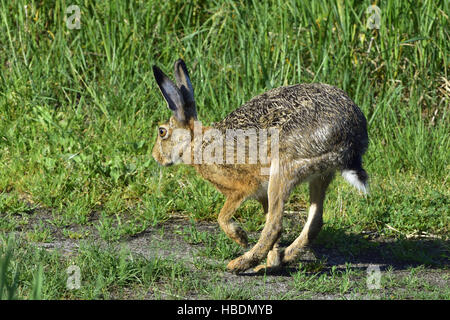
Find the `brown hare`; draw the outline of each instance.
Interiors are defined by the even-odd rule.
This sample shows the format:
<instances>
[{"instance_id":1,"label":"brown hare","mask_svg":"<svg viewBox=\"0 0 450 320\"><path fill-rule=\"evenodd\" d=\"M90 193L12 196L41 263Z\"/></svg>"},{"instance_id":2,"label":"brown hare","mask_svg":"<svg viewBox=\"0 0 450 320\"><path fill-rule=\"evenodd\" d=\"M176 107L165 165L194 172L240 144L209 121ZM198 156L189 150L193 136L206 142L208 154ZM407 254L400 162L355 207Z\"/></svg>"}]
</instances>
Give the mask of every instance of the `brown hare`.
<instances>
[{"instance_id":1,"label":"brown hare","mask_svg":"<svg viewBox=\"0 0 450 320\"><path fill-rule=\"evenodd\" d=\"M227 267L231 272L241 272L256 266L254 271L276 268L292 261L298 257L302 248L310 244L322 227L323 204L327 187L332 180L335 172L339 171L348 182L363 192L367 192L368 176L362 167L362 157L368 146L368 136L365 116L344 91L329 85L316 83L291 85L270 90L255 97L231 113L221 121L210 127L202 127L198 121L193 89L185 63L181 59L175 62L175 85L157 66L153 67L154 78L172 113L168 122L159 126L157 139L152 151L153 158L160 164L166 166L179 163L191 164L203 178L211 182L227 198L218 216L219 223L226 235L242 246L247 247L247 235L231 217L245 199L254 198L260 202L266 214L266 221L258 242L246 253L230 262ZM297 239L286 248L280 248L279 241L282 230L282 220L284 205L295 185L303 182L309 182L310 206L307 221ZM246 142L260 137L259 151L248 146ZM266 157L251 157L262 150L267 152ZM268 131L272 132L270 144L261 131L267 135ZM266 263L257 266L266 257Z\"/></svg>"}]
</instances>

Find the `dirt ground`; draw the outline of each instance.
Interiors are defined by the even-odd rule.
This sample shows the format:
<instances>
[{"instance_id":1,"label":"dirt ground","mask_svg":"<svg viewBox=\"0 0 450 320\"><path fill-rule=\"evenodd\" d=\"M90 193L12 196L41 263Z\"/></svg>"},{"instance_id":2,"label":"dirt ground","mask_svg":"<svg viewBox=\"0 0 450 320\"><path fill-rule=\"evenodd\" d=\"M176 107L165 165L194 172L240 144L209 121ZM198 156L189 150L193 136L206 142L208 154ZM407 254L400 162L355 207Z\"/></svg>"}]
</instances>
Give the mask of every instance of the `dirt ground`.
<instances>
[{"instance_id":1,"label":"dirt ground","mask_svg":"<svg viewBox=\"0 0 450 320\"><path fill-rule=\"evenodd\" d=\"M339 250L331 243L314 245L303 254L299 261L305 264L317 262L325 262L319 272L324 273L334 270L344 270L348 268L364 271L371 266L378 266L382 273L389 269L392 275L401 277L410 275L410 268L422 263L399 258L389 253L403 249L403 245L398 244L398 240L379 237L375 234L364 235L365 243L369 245L360 250L345 251L345 243L360 242L359 238L338 230L340 242ZM215 265L224 264L228 262L213 257L199 256L198 252L204 248L204 243L193 244L187 241L182 231L193 226L191 221L184 219L172 219L158 226L149 228L138 234L131 236L126 236L113 244L118 250L125 246L131 253L149 259L157 257L169 258L182 263L198 273L195 263L196 259L208 260ZM273 297L290 297L295 289L292 284L292 274L297 271L297 265L286 267L274 274L260 275L250 271L236 275L223 270L207 272L201 272L203 277L219 278L224 286L248 288L255 288L255 299L269 299ZM437 241L425 239L416 239L410 247L414 250L425 250L430 260L426 265L427 272L422 272L421 277L428 283L442 288L449 287L449 246L448 241ZM49 227L52 233L52 241L36 244L48 250L58 250L64 255L75 255L81 241L105 245L111 245L100 238L95 227L91 226L69 226L69 230L77 232L89 230L89 236L83 240L69 239L63 235L61 230L50 223L51 213L43 211L38 214L33 215L33 220L29 225L30 229L34 224L43 223ZM366 298L353 294L327 293L311 292L307 297L313 299L355 299ZM195 222L195 227L198 232L206 232L213 235L218 235L222 232L217 223L209 222ZM150 292L146 298L151 299L173 299L174 297L161 292ZM209 299L193 292L186 296L174 298L195 299ZM257 239L259 233L251 233L250 238ZM98 219L94 214L93 219Z\"/></svg>"}]
</instances>

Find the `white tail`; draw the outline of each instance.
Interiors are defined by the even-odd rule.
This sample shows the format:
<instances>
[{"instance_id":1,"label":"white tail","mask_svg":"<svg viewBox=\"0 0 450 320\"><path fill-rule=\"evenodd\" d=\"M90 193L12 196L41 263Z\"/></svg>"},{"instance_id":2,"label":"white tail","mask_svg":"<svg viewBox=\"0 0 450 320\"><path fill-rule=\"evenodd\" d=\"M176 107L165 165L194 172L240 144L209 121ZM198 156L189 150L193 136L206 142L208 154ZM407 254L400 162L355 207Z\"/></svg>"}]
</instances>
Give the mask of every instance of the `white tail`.
<instances>
[{"instance_id":1,"label":"white tail","mask_svg":"<svg viewBox=\"0 0 450 320\"><path fill-rule=\"evenodd\" d=\"M362 169L359 171L355 170L351 170L345 169L347 170L342 170L342 174L343 178L349 182L352 185L362 192L366 194L369 192L369 186L367 180L367 173Z\"/></svg>"}]
</instances>

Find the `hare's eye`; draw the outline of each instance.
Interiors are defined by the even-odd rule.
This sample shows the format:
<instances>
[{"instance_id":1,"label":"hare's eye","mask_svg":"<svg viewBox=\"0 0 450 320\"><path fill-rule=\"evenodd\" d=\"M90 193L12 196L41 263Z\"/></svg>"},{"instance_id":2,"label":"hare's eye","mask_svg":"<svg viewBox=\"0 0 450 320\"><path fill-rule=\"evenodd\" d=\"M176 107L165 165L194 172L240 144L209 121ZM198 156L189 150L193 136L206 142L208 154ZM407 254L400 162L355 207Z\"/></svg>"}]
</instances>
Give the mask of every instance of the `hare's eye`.
<instances>
[{"instance_id":1,"label":"hare's eye","mask_svg":"<svg viewBox=\"0 0 450 320\"><path fill-rule=\"evenodd\" d=\"M165 128L161 127L160 127L158 131L159 131L160 138L161 137L165 137L167 133L167 130Z\"/></svg>"}]
</instances>

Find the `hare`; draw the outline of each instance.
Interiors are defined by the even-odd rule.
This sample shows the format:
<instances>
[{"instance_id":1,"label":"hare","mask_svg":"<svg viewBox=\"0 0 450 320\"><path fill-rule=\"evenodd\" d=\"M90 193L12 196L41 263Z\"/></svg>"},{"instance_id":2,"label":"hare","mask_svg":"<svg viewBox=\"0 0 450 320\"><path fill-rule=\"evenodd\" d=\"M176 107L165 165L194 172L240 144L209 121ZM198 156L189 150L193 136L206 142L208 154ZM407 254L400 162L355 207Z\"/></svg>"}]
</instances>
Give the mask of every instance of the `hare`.
<instances>
[{"instance_id":1,"label":"hare","mask_svg":"<svg viewBox=\"0 0 450 320\"><path fill-rule=\"evenodd\" d=\"M226 235L245 248L248 244L247 235L232 218L236 210L246 199L253 198L260 202L266 214L266 221L258 242L246 253L228 263L227 267L229 271L237 273L256 267L255 271L271 270L295 260L301 252L303 247L307 246L315 239L322 226L323 204L327 188L337 170L352 185L364 193L368 192L368 175L362 167L362 157L368 146L367 124L363 113L344 91L332 86L318 83L290 85L270 90L253 98L211 127L201 127L198 121L193 89L185 63L180 59L174 64L176 85L156 66L152 66L155 80L172 114L168 122L159 126L157 139L151 154L157 162L164 166L180 163L191 164L202 177L213 184L226 198L218 217L219 224ZM282 220L284 205L294 187L301 182L309 182L310 204L307 221L297 239L286 248L280 248L279 241L282 231ZM229 155L229 147L247 131L257 132L269 129L278 134L278 141L272 145L265 144L268 162L262 160L237 162L236 147L230 149L234 154ZM207 149L209 144L204 138L212 130L217 137L234 131L232 138L226 137L225 145L217 144L211 155L220 154L224 148L227 152L227 161L215 156L214 161L202 161L201 148ZM266 256L266 262L258 266ZM250 148L246 146L244 151L249 152ZM243 139L250 140L250 135Z\"/></svg>"}]
</instances>

